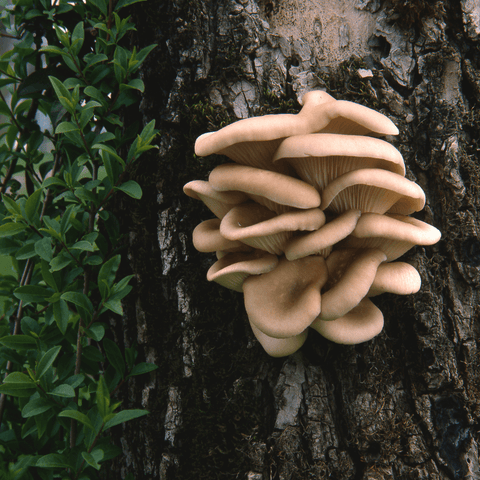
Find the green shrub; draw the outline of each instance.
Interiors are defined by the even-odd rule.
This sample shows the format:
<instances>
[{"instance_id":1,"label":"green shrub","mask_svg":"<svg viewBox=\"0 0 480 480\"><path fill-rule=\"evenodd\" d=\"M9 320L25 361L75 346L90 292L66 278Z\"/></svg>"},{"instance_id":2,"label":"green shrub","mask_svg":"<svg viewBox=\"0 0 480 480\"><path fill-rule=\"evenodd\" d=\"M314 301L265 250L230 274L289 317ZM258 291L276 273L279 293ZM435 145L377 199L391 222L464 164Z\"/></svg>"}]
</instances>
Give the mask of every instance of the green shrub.
<instances>
[{"instance_id":1,"label":"green shrub","mask_svg":"<svg viewBox=\"0 0 480 480\"><path fill-rule=\"evenodd\" d=\"M4 26L1 41L13 37L12 48L0 57L0 192L3 200L0 206L0 255L11 257L12 269L0 276L0 296L5 298L0 321L0 477L7 479L93 479L103 464L120 453L108 437L110 428L123 422L145 415L145 410L122 410L114 397L128 377L154 371L155 365L137 362L134 347L123 351L105 335L109 316L122 314L122 299L131 291L130 276L121 278L117 275L122 258L119 224L111 210L112 198L125 194L138 200L142 194L141 186L128 178L129 168L151 145L156 133L154 122L147 124L140 132L123 126L122 111L139 100L145 86L137 74L140 66L154 46L135 51L125 48L125 37L135 26L120 15L120 10L140 0L119 0L115 7L107 0L12 0L0 0L0 18Z\"/></svg>"}]
</instances>

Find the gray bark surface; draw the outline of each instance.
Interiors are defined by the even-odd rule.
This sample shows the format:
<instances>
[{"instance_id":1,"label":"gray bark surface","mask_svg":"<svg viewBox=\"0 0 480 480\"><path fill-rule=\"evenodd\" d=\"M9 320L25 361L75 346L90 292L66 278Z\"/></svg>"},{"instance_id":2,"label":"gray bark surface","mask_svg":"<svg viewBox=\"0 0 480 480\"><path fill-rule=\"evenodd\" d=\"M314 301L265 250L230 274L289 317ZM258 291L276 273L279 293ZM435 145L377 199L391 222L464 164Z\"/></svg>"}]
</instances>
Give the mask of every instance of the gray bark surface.
<instances>
[{"instance_id":1,"label":"gray bark surface","mask_svg":"<svg viewBox=\"0 0 480 480\"><path fill-rule=\"evenodd\" d=\"M349 1L375 16L375 30L369 41L370 54L349 59L332 68L322 53L322 24L316 24L316 43L274 34L271 24L287 2L245 0L147 1L132 9L139 30L133 41L143 45L158 43L143 71L146 90L137 121L157 120L160 148L140 163L134 175L145 193L141 203L122 203L123 230L127 232L130 266L136 285L117 328L119 344L138 344L142 356L160 367L149 376L133 377L123 395L124 408L147 407L151 415L118 428L116 439L124 453L109 473L109 478L162 479L242 479L255 480L340 479L480 479L478 452L480 409L479 301L480 297L479 183L480 7L476 1ZM408 176L425 190L428 204L418 217L442 230L442 239L436 246L412 249L405 258L419 269L423 284L419 293L409 296L382 295L374 300L384 313L385 329L375 340L355 346L335 345L313 332L301 350L288 358L274 359L265 354L250 331L241 295L206 281L205 275L215 256L195 252L190 239L194 226L212 216L203 205L184 195L181 187L192 179L205 179L212 167L226 160L221 157L194 158L193 147L196 136L242 117L299 110L298 97L311 88L324 88L336 98L355 101L384 112L397 124L401 135L390 140L404 155ZM349 45L348 25L339 29L340 43ZM360 68L373 72L373 76L360 77Z\"/></svg>"}]
</instances>

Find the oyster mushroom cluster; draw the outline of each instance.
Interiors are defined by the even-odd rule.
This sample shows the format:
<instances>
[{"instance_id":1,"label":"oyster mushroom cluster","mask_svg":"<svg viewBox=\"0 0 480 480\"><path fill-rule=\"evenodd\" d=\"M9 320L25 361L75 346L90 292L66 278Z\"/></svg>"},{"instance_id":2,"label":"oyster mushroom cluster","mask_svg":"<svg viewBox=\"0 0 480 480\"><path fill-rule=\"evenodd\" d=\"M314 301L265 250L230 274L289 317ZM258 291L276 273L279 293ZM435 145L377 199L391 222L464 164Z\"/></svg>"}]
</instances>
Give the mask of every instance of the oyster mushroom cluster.
<instances>
[{"instance_id":1,"label":"oyster mushroom cluster","mask_svg":"<svg viewBox=\"0 0 480 480\"><path fill-rule=\"evenodd\" d=\"M417 184L405 178L405 165L401 154L394 146L377 137L398 134L398 129L387 117L366 107L347 101L338 101L323 91L312 91L304 96L302 110L297 114L268 115L241 120L216 131L200 135L195 144L196 155L224 154L236 163L221 164L211 172L208 181L196 180L185 185L184 192L191 197L203 201L216 217L197 226L193 233L193 244L200 252L216 252L218 260L208 271L207 279L244 294L245 306L253 332L267 353L273 356L284 356L295 352L304 343L310 327L333 342L344 344L357 344L375 337L383 329L383 315L369 298L382 293L409 294L419 290L421 281L417 270L409 264L395 260L415 245L432 245L440 239L440 232L434 227L410 216L424 207L426 195Z\"/></svg>"}]
</instances>

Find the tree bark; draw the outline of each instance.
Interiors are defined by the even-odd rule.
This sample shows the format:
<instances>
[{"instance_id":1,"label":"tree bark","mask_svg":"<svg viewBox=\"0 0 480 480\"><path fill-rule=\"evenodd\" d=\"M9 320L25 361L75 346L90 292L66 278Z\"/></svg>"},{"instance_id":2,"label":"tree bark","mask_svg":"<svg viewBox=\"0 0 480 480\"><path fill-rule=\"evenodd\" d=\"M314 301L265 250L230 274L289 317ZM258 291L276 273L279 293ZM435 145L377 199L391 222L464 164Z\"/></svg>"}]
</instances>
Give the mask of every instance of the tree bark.
<instances>
[{"instance_id":1,"label":"tree bark","mask_svg":"<svg viewBox=\"0 0 480 480\"><path fill-rule=\"evenodd\" d=\"M282 0L148 1L132 9L139 30L132 41L139 45L158 44L142 69L146 88L138 121L157 120L159 150L143 159L134 174L144 191L142 202L123 204L123 231L127 233L131 272L135 273L136 287L125 306L125 316L117 327L119 342L127 346L137 343L141 355L160 367L153 373L131 379L122 401L125 408L145 407L151 414L118 428L116 439L124 451L109 473L109 478L162 479L366 479L480 479L478 454L480 407L479 301L480 297L479 185L480 9L474 2L350 0L312 4ZM192 179L204 179L214 166L226 160L219 156L196 158L192 150L196 136L246 116L299 111L298 98L312 88L323 88L335 98L355 101L383 112L398 125L400 136L389 139L404 155L408 176L425 190L428 204L418 217L442 230L442 240L433 247L416 247L404 257L420 271L423 284L419 293L409 296L383 295L374 299L386 318L383 332L371 341L355 346L335 345L313 331L299 353L278 360L265 354L249 329L242 295L206 281L205 275L215 256L197 253L190 242L192 229L211 215L203 205L184 195L181 187ZM373 25L372 32L363 32L363 51L355 50L351 5ZM289 37L282 22L289 12L306 24L300 37ZM335 3L340 23L331 31L322 8ZM332 60L335 50L345 56Z\"/></svg>"}]
</instances>

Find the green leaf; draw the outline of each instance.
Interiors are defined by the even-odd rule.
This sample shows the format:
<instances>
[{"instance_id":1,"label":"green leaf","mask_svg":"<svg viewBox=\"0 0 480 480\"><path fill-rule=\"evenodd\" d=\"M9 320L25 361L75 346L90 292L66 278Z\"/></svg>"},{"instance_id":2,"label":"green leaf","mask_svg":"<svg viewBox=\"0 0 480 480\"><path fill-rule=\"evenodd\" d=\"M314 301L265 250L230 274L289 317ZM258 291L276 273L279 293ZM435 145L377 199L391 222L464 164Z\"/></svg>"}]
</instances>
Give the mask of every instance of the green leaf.
<instances>
[{"instance_id":1,"label":"green leaf","mask_svg":"<svg viewBox=\"0 0 480 480\"><path fill-rule=\"evenodd\" d=\"M50 237L45 237L35 242L34 250L36 254L40 256L40 258L47 262L51 261L53 257L53 250Z\"/></svg>"},{"instance_id":2,"label":"green leaf","mask_svg":"<svg viewBox=\"0 0 480 480\"><path fill-rule=\"evenodd\" d=\"M91 243L88 242L84 240L83 240L76 242L70 249L92 252L95 250L95 246Z\"/></svg>"},{"instance_id":3,"label":"green leaf","mask_svg":"<svg viewBox=\"0 0 480 480\"><path fill-rule=\"evenodd\" d=\"M3 202L9 213L13 215L17 215L21 216L22 214L20 205L17 204L13 199L6 195L2 194L2 198Z\"/></svg>"},{"instance_id":4,"label":"green leaf","mask_svg":"<svg viewBox=\"0 0 480 480\"><path fill-rule=\"evenodd\" d=\"M103 376L100 376L96 392L96 404L100 415L104 422L106 418L110 413L109 409L110 405L110 394L104 378Z\"/></svg>"},{"instance_id":5,"label":"green leaf","mask_svg":"<svg viewBox=\"0 0 480 480\"><path fill-rule=\"evenodd\" d=\"M68 398L74 398L75 396L75 391L73 387L67 384L62 384L58 386L53 390L47 393L51 395Z\"/></svg>"},{"instance_id":6,"label":"green leaf","mask_svg":"<svg viewBox=\"0 0 480 480\"><path fill-rule=\"evenodd\" d=\"M94 427L90 419L84 414L76 410L64 410L57 415L60 417L64 417L71 418L81 423L94 431Z\"/></svg>"},{"instance_id":7,"label":"green leaf","mask_svg":"<svg viewBox=\"0 0 480 480\"><path fill-rule=\"evenodd\" d=\"M125 362L120 349L116 343L106 337L103 341L103 346L108 359L110 363L119 374L124 378L125 374Z\"/></svg>"},{"instance_id":8,"label":"green leaf","mask_svg":"<svg viewBox=\"0 0 480 480\"><path fill-rule=\"evenodd\" d=\"M15 258L18 260L25 260L33 257L38 254L35 251L35 244L33 243L26 243L24 246L17 250L15 254Z\"/></svg>"},{"instance_id":9,"label":"green leaf","mask_svg":"<svg viewBox=\"0 0 480 480\"><path fill-rule=\"evenodd\" d=\"M71 39L72 43L71 47L73 51L74 55L78 55L84 42L84 26L83 22L79 22L75 27Z\"/></svg>"},{"instance_id":10,"label":"green leaf","mask_svg":"<svg viewBox=\"0 0 480 480\"><path fill-rule=\"evenodd\" d=\"M71 468L71 466L68 462L67 456L59 454L52 453L44 456L39 459L36 463L36 467L43 468Z\"/></svg>"},{"instance_id":11,"label":"green leaf","mask_svg":"<svg viewBox=\"0 0 480 480\"><path fill-rule=\"evenodd\" d=\"M56 46L52 46L48 45L43 47L38 51L43 52L45 52L54 54L59 55L66 55L67 53L65 52L60 48Z\"/></svg>"},{"instance_id":12,"label":"green leaf","mask_svg":"<svg viewBox=\"0 0 480 480\"><path fill-rule=\"evenodd\" d=\"M133 79L128 83L128 87L138 90L143 93L145 88L144 82L140 79Z\"/></svg>"},{"instance_id":13,"label":"green leaf","mask_svg":"<svg viewBox=\"0 0 480 480\"><path fill-rule=\"evenodd\" d=\"M5 223L7 224L0 225L0 237L12 236L18 234L22 232L27 228L28 228L26 224L20 223Z\"/></svg>"},{"instance_id":14,"label":"green leaf","mask_svg":"<svg viewBox=\"0 0 480 480\"><path fill-rule=\"evenodd\" d=\"M106 262L102 266L99 272L97 280L101 295L103 300L109 295L109 291L113 284L115 280L116 273L119 267L121 260L121 255L116 255L110 259Z\"/></svg>"},{"instance_id":15,"label":"green leaf","mask_svg":"<svg viewBox=\"0 0 480 480\"><path fill-rule=\"evenodd\" d=\"M36 348L36 340L32 337L28 335L11 335L0 338L0 344L12 349L17 350Z\"/></svg>"},{"instance_id":16,"label":"green leaf","mask_svg":"<svg viewBox=\"0 0 480 480\"><path fill-rule=\"evenodd\" d=\"M68 325L70 315L67 304L66 304L65 300L61 299L59 301L53 304L53 310L55 322L61 333L65 335Z\"/></svg>"},{"instance_id":17,"label":"green leaf","mask_svg":"<svg viewBox=\"0 0 480 480\"><path fill-rule=\"evenodd\" d=\"M25 204L26 219L29 223L33 223L35 215L37 212L41 203L41 200L43 189L38 189L28 198Z\"/></svg>"},{"instance_id":18,"label":"green leaf","mask_svg":"<svg viewBox=\"0 0 480 480\"><path fill-rule=\"evenodd\" d=\"M101 324L95 324L90 327L90 328L85 330L85 334L90 338L98 342L102 340L104 336L105 332L105 327Z\"/></svg>"},{"instance_id":19,"label":"green leaf","mask_svg":"<svg viewBox=\"0 0 480 480\"><path fill-rule=\"evenodd\" d=\"M39 415L51 409L53 405L50 401L42 397L34 398L29 401L23 408L21 413L23 418L27 418Z\"/></svg>"},{"instance_id":20,"label":"green leaf","mask_svg":"<svg viewBox=\"0 0 480 480\"><path fill-rule=\"evenodd\" d=\"M73 100L72 96L68 90L62 82L53 76L49 76L50 81L55 91L57 97L60 103L70 114L74 115L76 105Z\"/></svg>"},{"instance_id":21,"label":"green leaf","mask_svg":"<svg viewBox=\"0 0 480 480\"><path fill-rule=\"evenodd\" d=\"M144 362L134 366L134 367L128 376L128 377L133 376L144 374L155 370L159 367L158 366L152 363L146 363Z\"/></svg>"},{"instance_id":22,"label":"green leaf","mask_svg":"<svg viewBox=\"0 0 480 480\"><path fill-rule=\"evenodd\" d=\"M131 5L137 3L144 1L146 0L119 0L115 7L115 11L119 11L120 9Z\"/></svg>"},{"instance_id":23,"label":"green leaf","mask_svg":"<svg viewBox=\"0 0 480 480\"><path fill-rule=\"evenodd\" d=\"M86 452L82 452L82 456L86 463L97 470L100 470L101 466L101 465L96 462L94 458L91 454Z\"/></svg>"},{"instance_id":24,"label":"green leaf","mask_svg":"<svg viewBox=\"0 0 480 480\"><path fill-rule=\"evenodd\" d=\"M36 390L36 386L32 379L28 376L20 372L13 372L6 377L4 381L3 385L0 385L0 393L5 393L3 394L19 397L30 397Z\"/></svg>"},{"instance_id":25,"label":"green leaf","mask_svg":"<svg viewBox=\"0 0 480 480\"><path fill-rule=\"evenodd\" d=\"M73 261L72 257L65 252L61 252L58 256L54 257L50 263L51 271L54 272L59 271L61 270L67 266Z\"/></svg>"},{"instance_id":26,"label":"green leaf","mask_svg":"<svg viewBox=\"0 0 480 480\"><path fill-rule=\"evenodd\" d=\"M105 17L107 17L108 13L108 2L105 0L91 0L91 3L96 6Z\"/></svg>"},{"instance_id":27,"label":"green leaf","mask_svg":"<svg viewBox=\"0 0 480 480\"><path fill-rule=\"evenodd\" d=\"M131 420L147 415L149 412L145 410L133 409L131 410L124 410L116 414L105 424L104 429L106 430L112 427Z\"/></svg>"},{"instance_id":28,"label":"green leaf","mask_svg":"<svg viewBox=\"0 0 480 480\"><path fill-rule=\"evenodd\" d=\"M50 296L52 294L43 287L35 285L27 285L22 287L17 288L14 292L15 297L25 302L31 303L35 303L42 302L45 298Z\"/></svg>"},{"instance_id":29,"label":"green leaf","mask_svg":"<svg viewBox=\"0 0 480 480\"><path fill-rule=\"evenodd\" d=\"M133 180L129 180L123 184L118 187L115 188L125 193L131 197L135 199L140 199L142 196L142 190L139 184Z\"/></svg>"},{"instance_id":30,"label":"green leaf","mask_svg":"<svg viewBox=\"0 0 480 480\"><path fill-rule=\"evenodd\" d=\"M37 381L44 376L48 369L52 366L61 349L61 346L56 346L44 353L38 364L35 377Z\"/></svg>"},{"instance_id":31,"label":"green leaf","mask_svg":"<svg viewBox=\"0 0 480 480\"><path fill-rule=\"evenodd\" d=\"M76 125L71 122L62 122L57 126L55 130L55 134L60 134L69 132L74 131L78 131L79 129Z\"/></svg>"},{"instance_id":32,"label":"green leaf","mask_svg":"<svg viewBox=\"0 0 480 480\"><path fill-rule=\"evenodd\" d=\"M58 288L54 277L50 271L50 267L48 263L44 260L42 258L41 263L41 271L42 277L46 284L52 288L56 292L58 292Z\"/></svg>"},{"instance_id":33,"label":"green leaf","mask_svg":"<svg viewBox=\"0 0 480 480\"><path fill-rule=\"evenodd\" d=\"M104 308L108 309L109 310L118 315L123 315L123 309L122 304L120 299L114 299L113 298L104 302Z\"/></svg>"},{"instance_id":34,"label":"green leaf","mask_svg":"<svg viewBox=\"0 0 480 480\"><path fill-rule=\"evenodd\" d=\"M125 163L122 158L118 155L114 149L108 145L104 144L94 144L91 149L98 149L102 151L105 151L111 155L124 167L125 167Z\"/></svg>"},{"instance_id":35,"label":"green leaf","mask_svg":"<svg viewBox=\"0 0 480 480\"><path fill-rule=\"evenodd\" d=\"M90 300L85 294L77 292L65 292L61 298L83 309L91 314L93 311L93 306Z\"/></svg>"}]
</instances>

